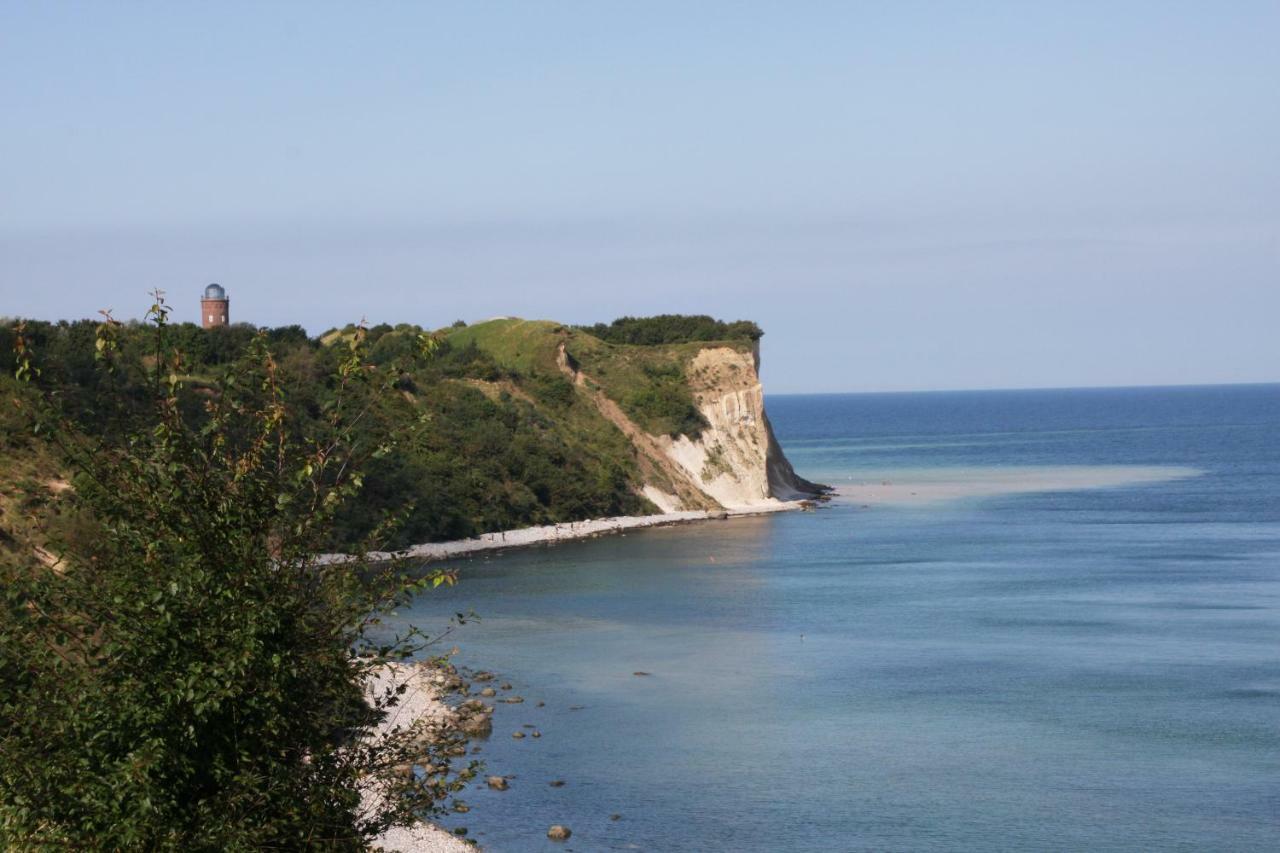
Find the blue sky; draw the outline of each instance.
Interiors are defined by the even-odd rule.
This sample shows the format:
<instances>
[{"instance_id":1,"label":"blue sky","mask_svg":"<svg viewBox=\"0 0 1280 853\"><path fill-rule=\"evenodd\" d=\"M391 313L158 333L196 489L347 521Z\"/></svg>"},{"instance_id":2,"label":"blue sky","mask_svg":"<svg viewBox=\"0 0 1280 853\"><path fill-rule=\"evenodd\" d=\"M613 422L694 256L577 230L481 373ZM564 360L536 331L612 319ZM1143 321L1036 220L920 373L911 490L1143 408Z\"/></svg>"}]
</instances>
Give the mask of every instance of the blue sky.
<instances>
[{"instance_id":1,"label":"blue sky","mask_svg":"<svg viewBox=\"0 0 1280 853\"><path fill-rule=\"evenodd\" d=\"M776 392L1280 381L1280 50L1280 3L1165 2L975 3L542 3L0 4L0 314L57 317L138 314L157 285L194 321L202 285L217 280L231 291L233 319L272 325L299 322L315 332L359 318L438 325L505 314L587 323L626 314L694 312L758 320L765 328L765 387Z\"/></svg>"}]
</instances>

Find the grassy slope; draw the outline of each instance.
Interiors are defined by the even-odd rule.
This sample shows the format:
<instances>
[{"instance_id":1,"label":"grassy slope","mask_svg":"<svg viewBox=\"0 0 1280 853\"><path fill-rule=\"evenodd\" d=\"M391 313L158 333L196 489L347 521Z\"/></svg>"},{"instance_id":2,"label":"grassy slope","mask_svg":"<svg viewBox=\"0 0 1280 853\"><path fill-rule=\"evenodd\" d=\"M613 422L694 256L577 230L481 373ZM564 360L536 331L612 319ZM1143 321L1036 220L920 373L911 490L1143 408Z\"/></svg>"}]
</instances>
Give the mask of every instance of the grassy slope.
<instances>
[{"instance_id":1,"label":"grassy slope","mask_svg":"<svg viewBox=\"0 0 1280 853\"><path fill-rule=\"evenodd\" d=\"M696 434L696 426L680 408L694 406L686 375L689 364L699 351L710 345L750 351L751 341L697 342L656 346L639 346L607 343L586 332L548 321L532 321L511 318L493 320L454 330L449 335L450 342L462 346L472 342L504 366L527 375L560 375L556 360L559 344L564 343L569 354L592 381L623 409L643 430L655 435L688 432Z\"/></svg>"}]
</instances>

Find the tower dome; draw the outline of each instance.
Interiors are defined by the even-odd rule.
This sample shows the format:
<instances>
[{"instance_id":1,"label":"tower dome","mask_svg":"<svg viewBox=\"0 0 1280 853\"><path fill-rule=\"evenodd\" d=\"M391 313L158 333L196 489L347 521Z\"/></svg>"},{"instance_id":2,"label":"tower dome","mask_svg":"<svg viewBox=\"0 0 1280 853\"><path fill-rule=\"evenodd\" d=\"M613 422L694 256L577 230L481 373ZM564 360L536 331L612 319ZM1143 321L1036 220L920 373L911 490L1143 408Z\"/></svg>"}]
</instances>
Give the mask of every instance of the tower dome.
<instances>
[{"instance_id":1,"label":"tower dome","mask_svg":"<svg viewBox=\"0 0 1280 853\"><path fill-rule=\"evenodd\" d=\"M204 289L201 301L201 325L205 328L212 328L226 326L229 321L229 299L224 288L218 284L212 282Z\"/></svg>"}]
</instances>

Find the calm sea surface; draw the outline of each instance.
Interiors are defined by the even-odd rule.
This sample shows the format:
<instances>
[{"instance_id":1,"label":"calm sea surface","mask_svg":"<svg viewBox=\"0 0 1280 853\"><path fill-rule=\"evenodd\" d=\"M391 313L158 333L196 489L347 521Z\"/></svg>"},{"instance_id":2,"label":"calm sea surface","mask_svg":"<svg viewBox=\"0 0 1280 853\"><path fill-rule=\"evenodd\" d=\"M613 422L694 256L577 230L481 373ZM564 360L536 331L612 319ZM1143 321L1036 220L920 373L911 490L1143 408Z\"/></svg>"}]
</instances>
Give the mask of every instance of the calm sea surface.
<instances>
[{"instance_id":1,"label":"calm sea surface","mask_svg":"<svg viewBox=\"0 0 1280 853\"><path fill-rule=\"evenodd\" d=\"M769 411L781 441L799 473L843 488L846 495L821 510L671 528L465 562L459 587L422 596L405 618L438 628L453 611L474 610L483 618L455 631L460 664L495 670L526 703L498 706L494 736L482 746L488 774L514 774L509 791L470 790L471 812L448 818L490 850L1280 850L1280 385L1231 387L769 397ZM899 483L903 501L875 503L859 488ZM573 828L566 845L544 839L553 822ZM537 725L542 738L511 739L524 724Z\"/></svg>"}]
</instances>

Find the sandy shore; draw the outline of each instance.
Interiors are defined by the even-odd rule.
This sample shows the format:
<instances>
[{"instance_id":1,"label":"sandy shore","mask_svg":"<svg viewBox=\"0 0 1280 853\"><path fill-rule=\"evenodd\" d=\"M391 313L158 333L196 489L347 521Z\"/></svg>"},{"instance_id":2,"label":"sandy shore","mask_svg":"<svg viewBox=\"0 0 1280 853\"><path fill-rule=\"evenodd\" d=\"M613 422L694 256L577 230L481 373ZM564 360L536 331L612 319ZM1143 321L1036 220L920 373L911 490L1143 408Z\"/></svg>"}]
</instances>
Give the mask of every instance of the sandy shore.
<instances>
[{"instance_id":1,"label":"sandy shore","mask_svg":"<svg viewBox=\"0 0 1280 853\"><path fill-rule=\"evenodd\" d=\"M408 664L389 664L369 685L370 694L379 693L402 684L408 687L395 707L372 735L375 739L396 727L407 728L420 721L444 725L452 717L452 711L439 697L439 691L433 681L437 675L434 669ZM431 823L420 822L408 827L396 827L385 832L374 841L375 847L396 853L473 853L477 848ZM377 789L370 787L362 792L363 811L370 812L376 809L380 794Z\"/></svg>"},{"instance_id":2,"label":"sandy shore","mask_svg":"<svg viewBox=\"0 0 1280 853\"><path fill-rule=\"evenodd\" d=\"M468 539L416 545L398 552L375 552L366 556L373 561L396 558L408 558L426 561L441 560L479 552L553 544L620 533L631 530L800 509L806 501L773 501L769 503L711 511L680 511L642 516L624 516L531 527L484 534ZM329 554L318 557L320 562L342 562L349 557Z\"/></svg>"},{"instance_id":3,"label":"sandy shore","mask_svg":"<svg viewBox=\"0 0 1280 853\"><path fill-rule=\"evenodd\" d=\"M835 493L840 500L868 506L880 505L895 506L925 505L965 499L1017 494L1082 490L1126 486L1165 481L1199 475L1198 469L1169 466L1117 466L1047 466L1041 467L924 469L884 472L881 478L857 479L835 484Z\"/></svg>"}]
</instances>

